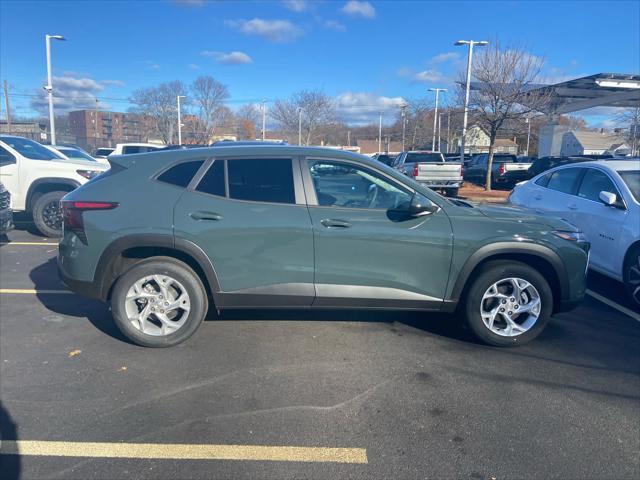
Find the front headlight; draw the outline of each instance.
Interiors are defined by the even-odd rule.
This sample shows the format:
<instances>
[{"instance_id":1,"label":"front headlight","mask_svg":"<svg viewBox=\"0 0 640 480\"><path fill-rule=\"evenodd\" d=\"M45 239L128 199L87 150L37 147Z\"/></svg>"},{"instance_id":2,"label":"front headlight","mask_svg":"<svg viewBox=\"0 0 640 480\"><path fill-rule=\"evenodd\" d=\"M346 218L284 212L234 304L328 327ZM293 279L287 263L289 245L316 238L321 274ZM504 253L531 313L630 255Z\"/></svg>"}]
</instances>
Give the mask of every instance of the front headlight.
<instances>
[{"instance_id":1,"label":"front headlight","mask_svg":"<svg viewBox=\"0 0 640 480\"><path fill-rule=\"evenodd\" d=\"M552 233L556 236L565 240L575 242L586 242L584 234L580 231L553 231Z\"/></svg>"},{"instance_id":2,"label":"front headlight","mask_svg":"<svg viewBox=\"0 0 640 480\"><path fill-rule=\"evenodd\" d=\"M81 176L89 180L95 177L101 173L101 171L89 170L76 170L77 173Z\"/></svg>"}]
</instances>

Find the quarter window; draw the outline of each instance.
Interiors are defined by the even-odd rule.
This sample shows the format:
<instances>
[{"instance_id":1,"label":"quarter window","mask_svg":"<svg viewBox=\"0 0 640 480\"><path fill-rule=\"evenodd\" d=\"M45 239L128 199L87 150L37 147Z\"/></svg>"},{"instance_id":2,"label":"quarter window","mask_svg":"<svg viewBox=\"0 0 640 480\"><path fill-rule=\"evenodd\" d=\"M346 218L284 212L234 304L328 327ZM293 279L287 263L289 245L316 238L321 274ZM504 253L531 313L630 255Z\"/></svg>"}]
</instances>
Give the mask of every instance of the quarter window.
<instances>
[{"instance_id":1,"label":"quarter window","mask_svg":"<svg viewBox=\"0 0 640 480\"><path fill-rule=\"evenodd\" d=\"M229 196L234 199L275 203L295 204L295 194L291 159L266 158L262 159L241 159L227 160L229 191Z\"/></svg>"},{"instance_id":2,"label":"quarter window","mask_svg":"<svg viewBox=\"0 0 640 480\"><path fill-rule=\"evenodd\" d=\"M568 169L563 169L554 171L551 176L548 183L547 188L569 194L574 194L577 181L582 170L575 168L570 168Z\"/></svg>"},{"instance_id":3,"label":"quarter window","mask_svg":"<svg viewBox=\"0 0 640 480\"><path fill-rule=\"evenodd\" d=\"M538 178L535 182L535 184L543 187L547 187L550 178L552 174L553 173L548 173Z\"/></svg>"},{"instance_id":4,"label":"quarter window","mask_svg":"<svg viewBox=\"0 0 640 480\"><path fill-rule=\"evenodd\" d=\"M311 161L309 164L310 172L319 205L350 208L388 209L410 201L412 195L394 183L392 183L384 177L367 169L363 169L354 165L336 162L318 161Z\"/></svg>"},{"instance_id":5,"label":"quarter window","mask_svg":"<svg viewBox=\"0 0 640 480\"><path fill-rule=\"evenodd\" d=\"M599 201L599 195L601 191L604 191L616 194L619 199L620 197L618 191L608 176L604 173L598 170L591 168L585 170L586 171L578 191L578 196L590 200Z\"/></svg>"},{"instance_id":6,"label":"quarter window","mask_svg":"<svg viewBox=\"0 0 640 480\"><path fill-rule=\"evenodd\" d=\"M216 160L204 175L196 188L197 191L219 196L225 196L225 183L224 160Z\"/></svg>"},{"instance_id":7,"label":"quarter window","mask_svg":"<svg viewBox=\"0 0 640 480\"><path fill-rule=\"evenodd\" d=\"M159 181L173 185L186 188L189 184L200 167L204 163L201 159L200 161L192 161L180 163L170 168L157 177Z\"/></svg>"}]
</instances>

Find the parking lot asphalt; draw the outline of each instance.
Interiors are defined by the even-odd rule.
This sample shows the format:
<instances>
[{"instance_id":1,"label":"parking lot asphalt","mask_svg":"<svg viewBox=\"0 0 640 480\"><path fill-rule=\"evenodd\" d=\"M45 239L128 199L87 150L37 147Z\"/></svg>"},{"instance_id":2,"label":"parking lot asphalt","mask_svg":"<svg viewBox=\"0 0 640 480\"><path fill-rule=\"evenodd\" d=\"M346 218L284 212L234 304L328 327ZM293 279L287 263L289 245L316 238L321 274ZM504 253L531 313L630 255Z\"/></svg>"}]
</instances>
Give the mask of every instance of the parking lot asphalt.
<instances>
[{"instance_id":1,"label":"parking lot asphalt","mask_svg":"<svg viewBox=\"0 0 640 480\"><path fill-rule=\"evenodd\" d=\"M508 478L640 478L640 322L589 296L572 312L555 315L539 340L516 349L497 349L475 344L450 316L386 312L236 311L210 316L190 341L170 349L146 349L130 344L118 333L104 304L65 292L55 272L56 245L19 227L0 248L0 417L2 428L0 467L3 479L254 478L446 478L495 479ZM618 295L620 284L592 275L588 287L606 296Z\"/></svg>"}]
</instances>

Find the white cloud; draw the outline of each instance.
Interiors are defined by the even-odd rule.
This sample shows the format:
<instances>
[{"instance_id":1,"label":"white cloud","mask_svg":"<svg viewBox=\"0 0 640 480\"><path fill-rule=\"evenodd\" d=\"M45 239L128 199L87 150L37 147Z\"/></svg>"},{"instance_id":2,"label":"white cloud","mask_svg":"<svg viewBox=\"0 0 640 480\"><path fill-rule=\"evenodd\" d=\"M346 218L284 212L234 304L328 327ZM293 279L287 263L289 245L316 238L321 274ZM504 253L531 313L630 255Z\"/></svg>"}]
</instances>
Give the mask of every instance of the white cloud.
<instances>
[{"instance_id":1,"label":"white cloud","mask_svg":"<svg viewBox=\"0 0 640 480\"><path fill-rule=\"evenodd\" d=\"M201 67L197 64L193 63L191 63L187 66L191 69L194 70L200 70Z\"/></svg>"},{"instance_id":2,"label":"white cloud","mask_svg":"<svg viewBox=\"0 0 640 480\"><path fill-rule=\"evenodd\" d=\"M307 10L311 7L307 0L282 0L282 2L286 8L292 11L297 12L302 12Z\"/></svg>"},{"instance_id":3,"label":"white cloud","mask_svg":"<svg viewBox=\"0 0 640 480\"><path fill-rule=\"evenodd\" d=\"M58 113L87 108L95 109L95 100L99 93L105 88L103 82L99 82L87 77L83 77L79 78L70 76L64 76L60 77L53 77L54 97L54 105ZM36 96L31 101L31 107L35 110L42 114L46 114L48 110L48 102L46 93L43 89L39 88L34 91ZM108 109L112 107L110 105L101 101L100 108Z\"/></svg>"},{"instance_id":4,"label":"white cloud","mask_svg":"<svg viewBox=\"0 0 640 480\"><path fill-rule=\"evenodd\" d=\"M367 124L376 121L382 111L385 121L387 121L393 118L402 104L408 103L403 97L387 97L365 92L345 92L340 94L336 98L336 106L339 116L346 122L352 124Z\"/></svg>"},{"instance_id":5,"label":"white cloud","mask_svg":"<svg viewBox=\"0 0 640 480\"><path fill-rule=\"evenodd\" d=\"M145 61L147 68L154 70L157 70L161 68L160 64L157 63L152 61Z\"/></svg>"},{"instance_id":6,"label":"white cloud","mask_svg":"<svg viewBox=\"0 0 640 480\"><path fill-rule=\"evenodd\" d=\"M124 81L112 79L109 79L100 81L101 85L120 87L124 87L125 85Z\"/></svg>"},{"instance_id":7,"label":"white cloud","mask_svg":"<svg viewBox=\"0 0 640 480\"><path fill-rule=\"evenodd\" d=\"M205 5L205 0L172 0L172 3L175 4L179 6L196 7L200 7Z\"/></svg>"},{"instance_id":8,"label":"white cloud","mask_svg":"<svg viewBox=\"0 0 640 480\"><path fill-rule=\"evenodd\" d=\"M375 8L367 1L350 0L341 8L342 12L348 15L361 17L370 19L375 18L376 14Z\"/></svg>"},{"instance_id":9,"label":"white cloud","mask_svg":"<svg viewBox=\"0 0 640 480\"><path fill-rule=\"evenodd\" d=\"M251 63L253 61L249 55L243 52L237 51L228 52L210 51L205 51L200 52L202 56L214 58L219 64L230 65L234 65Z\"/></svg>"},{"instance_id":10,"label":"white cloud","mask_svg":"<svg viewBox=\"0 0 640 480\"><path fill-rule=\"evenodd\" d=\"M412 81L415 83L428 83L432 84L437 83L449 83L452 81L439 71L432 69L429 69L416 73L412 75Z\"/></svg>"},{"instance_id":11,"label":"white cloud","mask_svg":"<svg viewBox=\"0 0 640 480\"><path fill-rule=\"evenodd\" d=\"M302 29L287 20L267 20L259 18L254 18L250 20L229 20L225 21L226 25L236 29L247 35L259 36L273 42L286 42L291 41L300 36L304 33Z\"/></svg>"},{"instance_id":12,"label":"white cloud","mask_svg":"<svg viewBox=\"0 0 640 480\"><path fill-rule=\"evenodd\" d=\"M339 22L334 20L327 20L324 22L324 26L329 29L342 32L346 31L346 26Z\"/></svg>"},{"instance_id":13,"label":"white cloud","mask_svg":"<svg viewBox=\"0 0 640 480\"><path fill-rule=\"evenodd\" d=\"M441 63L458 61L460 59L460 55L456 52L446 52L433 56L430 61L431 64L437 64Z\"/></svg>"}]
</instances>

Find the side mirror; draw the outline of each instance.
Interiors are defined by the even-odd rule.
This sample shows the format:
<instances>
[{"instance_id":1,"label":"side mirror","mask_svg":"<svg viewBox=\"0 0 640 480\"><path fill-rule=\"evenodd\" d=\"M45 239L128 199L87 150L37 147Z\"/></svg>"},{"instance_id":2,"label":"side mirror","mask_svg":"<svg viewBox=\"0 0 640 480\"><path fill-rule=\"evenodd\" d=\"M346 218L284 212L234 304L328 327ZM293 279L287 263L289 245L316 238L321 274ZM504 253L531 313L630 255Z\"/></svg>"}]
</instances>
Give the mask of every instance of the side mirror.
<instances>
[{"instance_id":1,"label":"side mirror","mask_svg":"<svg viewBox=\"0 0 640 480\"><path fill-rule=\"evenodd\" d=\"M599 194L599 198L602 203L608 206L615 206L617 201L617 197L616 194L609 192L605 191L601 191Z\"/></svg>"},{"instance_id":2,"label":"side mirror","mask_svg":"<svg viewBox=\"0 0 640 480\"><path fill-rule=\"evenodd\" d=\"M16 163L16 161L14 157L8 153L4 152L0 152L0 166L2 166Z\"/></svg>"},{"instance_id":3,"label":"side mirror","mask_svg":"<svg viewBox=\"0 0 640 480\"><path fill-rule=\"evenodd\" d=\"M425 197L419 193L415 193L409 201L392 208L388 212L390 217L399 218L397 217L410 218L415 218L433 214L439 210L439 207L433 204Z\"/></svg>"}]
</instances>

